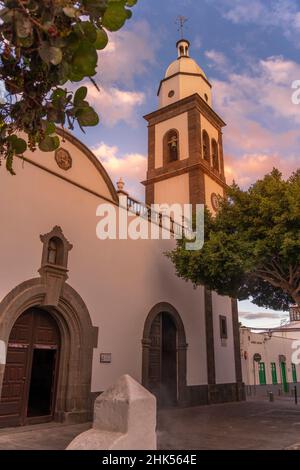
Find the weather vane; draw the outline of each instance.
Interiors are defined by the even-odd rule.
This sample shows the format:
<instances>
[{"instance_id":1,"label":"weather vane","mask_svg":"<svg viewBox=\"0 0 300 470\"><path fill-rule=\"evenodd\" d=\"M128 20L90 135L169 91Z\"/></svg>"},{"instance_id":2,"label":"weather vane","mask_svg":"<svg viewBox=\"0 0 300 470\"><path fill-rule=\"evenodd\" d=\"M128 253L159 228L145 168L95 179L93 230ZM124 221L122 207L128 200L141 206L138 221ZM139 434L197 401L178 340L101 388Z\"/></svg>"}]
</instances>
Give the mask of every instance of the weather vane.
<instances>
[{"instance_id":1,"label":"weather vane","mask_svg":"<svg viewBox=\"0 0 300 470\"><path fill-rule=\"evenodd\" d=\"M188 20L189 19L181 15L179 15L176 20L176 24L178 25L178 33L179 31L181 35L181 39L185 38L184 37L183 33L184 31L184 26L185 24Z\"/></svg>"}]
</instances>

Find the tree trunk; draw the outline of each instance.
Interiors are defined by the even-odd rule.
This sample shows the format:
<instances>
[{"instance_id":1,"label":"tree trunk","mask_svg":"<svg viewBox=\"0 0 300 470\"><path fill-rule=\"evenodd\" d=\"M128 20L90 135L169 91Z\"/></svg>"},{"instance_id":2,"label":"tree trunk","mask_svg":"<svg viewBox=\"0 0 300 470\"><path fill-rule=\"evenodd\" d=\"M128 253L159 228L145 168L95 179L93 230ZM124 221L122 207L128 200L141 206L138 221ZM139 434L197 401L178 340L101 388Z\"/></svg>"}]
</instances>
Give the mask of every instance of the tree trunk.
<instances>
[{"instance_id":1,"label":"tree trunk","mask_svg":"<svg viewBox=\"0 0 300 470\"><path fill-rule=\"evenodd\" d=\"M300 294L298 295L293 295L293 300L294 298L295 303L299 308L300 306Z\"/></svg>"}]
</instances>

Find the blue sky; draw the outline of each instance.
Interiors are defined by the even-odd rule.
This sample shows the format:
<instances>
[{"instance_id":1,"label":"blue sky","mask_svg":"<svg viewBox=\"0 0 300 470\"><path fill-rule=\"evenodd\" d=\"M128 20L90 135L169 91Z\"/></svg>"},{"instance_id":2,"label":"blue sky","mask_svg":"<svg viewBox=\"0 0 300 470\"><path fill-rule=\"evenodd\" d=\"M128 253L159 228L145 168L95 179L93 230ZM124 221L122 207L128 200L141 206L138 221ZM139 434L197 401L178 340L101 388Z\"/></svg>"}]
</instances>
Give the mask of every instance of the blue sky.
<instances>
[{"instance_id":1,"label":"blue sky","mask_svg":"<svg viewBox=\"0 0 300 470\"><path fill-rule=\"evenodd\" d=\"M101 88L100 94L90 86L90 99L101 115L101 125L94 129L88 129L85 135L78 131L77 136L91 147L106 167L114 182L121 176L125 179L128 190L141 199L143 195L143 188L136 183L144 179L147 153L147 128L142 116L156 109L158 85L169 63L176 58L175 44L179 36L175 22L177 16L181 14L189 18L184 34L191 42L191 54L205 71L213 85L214 109L227 121L224 138L227 180L229 184L234 177L241 186L246 187L276 166L287 176L299 166L300 120L300 107L291 103L291 85L294 80L300 80L300 1L282 0L139 0L132 18L121 31L112 34L108 48L100 54L99 68L97 80ZM241 318L245 324L252 324L273 326L283 318L270 312L263 312L247 301L239 307L244 313ZM247 314L258 311L262 313L261 320Z\"/></svg>"}]
</instances>

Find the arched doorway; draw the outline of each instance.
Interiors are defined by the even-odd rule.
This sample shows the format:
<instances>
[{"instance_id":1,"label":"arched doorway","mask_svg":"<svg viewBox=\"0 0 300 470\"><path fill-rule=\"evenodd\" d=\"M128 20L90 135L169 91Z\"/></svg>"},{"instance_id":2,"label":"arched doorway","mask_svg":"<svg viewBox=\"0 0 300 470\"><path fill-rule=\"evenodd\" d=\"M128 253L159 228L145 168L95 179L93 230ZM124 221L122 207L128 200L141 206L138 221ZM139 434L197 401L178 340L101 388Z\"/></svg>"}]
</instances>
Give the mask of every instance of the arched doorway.
<instances>
[{"instance_id":1,"label":"arched doorway","mask_svg":"<svg viewBox=\"0 0 300 470\"><path fill-rule=\"evenodd\" d=\"M0 426L11 426L38 423L50 421L54 418L57 381L59 368L60 334L56 321L51 314L44 310L37 308L29 308L16 321L10 333L7 349L7 356L4 374L0 407Z\"/></svg>"},{"instance_id":2,"label":"arched doorway","mask_svg":"<svg viewBox=\"0 0 300 470\"><path fill-rule=\"evenodd\" d=\"M172 406L185 404L186 385L186 351L187 347L183 323L178 313L170 304L165 303L161 303L153 307L146 320L144 329L144 333L142 342L143 346L143 364L142 379L143 385L149 389L157 398L158 406Z\"/></svg>"},{"instance_id":3,"label":"arched doorway","mask_svg":"<svg viewBox=\"0 0 300 470\"><path fill-rule=\"evenodd\" d=\"M44 311L48 312L55 321L58 327L60 336L59 361L59 366L54 420L71 423L78 423L92 419L93 409L93 398L91 394L91 385L93 354L93 349L97 347L98 341L98 328L93 326L89 312L85 303L77 291L68 284L64 283L63 290L55 303L49 303L52 297L48 295L51 290L47 284L47 280L40 278L36 278L25 281L13 289L0 303L0 340L7 346L11 332L19 317L30 308L40 308ZM0 363L0 397L4 396L2 386L6 366Z\"/></svg>"}]
</instances>

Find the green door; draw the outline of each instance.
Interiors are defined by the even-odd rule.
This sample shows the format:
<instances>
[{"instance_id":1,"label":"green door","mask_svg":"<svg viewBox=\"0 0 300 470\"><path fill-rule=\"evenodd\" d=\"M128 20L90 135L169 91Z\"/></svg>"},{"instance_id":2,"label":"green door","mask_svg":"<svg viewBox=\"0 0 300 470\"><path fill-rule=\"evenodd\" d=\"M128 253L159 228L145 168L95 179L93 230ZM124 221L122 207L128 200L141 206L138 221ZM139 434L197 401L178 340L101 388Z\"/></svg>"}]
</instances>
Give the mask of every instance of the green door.
<instances>
[{"instance_id":1,"label":"green door","mask_svg":"<svg viewBox=\"0 0 300 470\"><path fill-rule=\"evenodd\" d=\"M272 362L274 363L271 363L272 382L272 384L276 385L277 384L278 384L277 374L276 363Z\"/></svg>"},{"instance_id":2,"label":"green door","mask_svg":"<svg viewBox=\"0 0 300 470\"><path fill-rule=\"evenodd\" d=\"M292 365L292 378L294 383L297 383L297 373L296 366L293 362Z\"/></svg>"},{"instance_id":3,"label":"green door","mask_svg":"<svg viewBox=\"0 0 300 470\"><path fill-rule=\"evenodd\" d=\"M283 389L283 390L286 394L289 390L288 384L287 381L286 367L286 363L285 362L281 362L280 364L281 370L281 374Z\"/></svg>"},{"instance_id":4,"label":"green door","mask_svg":"<svg viewBox=\"0 0 300 470\"><path fill-rule=\"evenodd\" d=\"M266 385L266 377L265 364L264 362L260 362L259 365L259 379L260 385Z\"/></svg>"}]
</instances>

